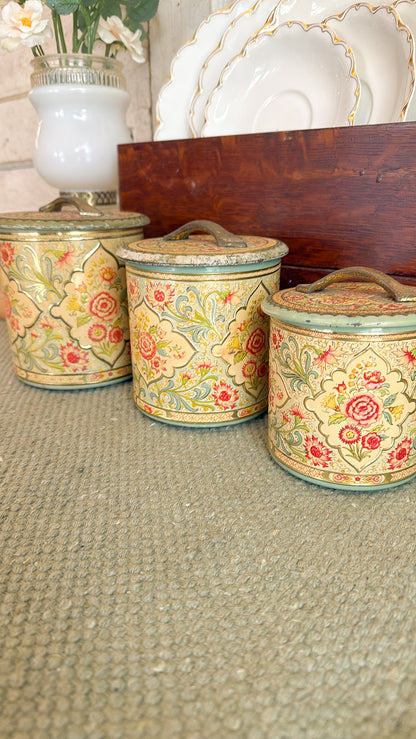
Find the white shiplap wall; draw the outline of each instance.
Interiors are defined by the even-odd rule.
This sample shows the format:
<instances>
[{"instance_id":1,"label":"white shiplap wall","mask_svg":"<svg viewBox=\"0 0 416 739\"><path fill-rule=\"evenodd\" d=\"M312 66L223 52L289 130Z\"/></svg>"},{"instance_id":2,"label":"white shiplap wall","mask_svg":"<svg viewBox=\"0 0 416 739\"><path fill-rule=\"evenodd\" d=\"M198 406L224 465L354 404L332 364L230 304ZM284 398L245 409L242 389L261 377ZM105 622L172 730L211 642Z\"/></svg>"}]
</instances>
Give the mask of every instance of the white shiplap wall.
<instances>
[{"instance_id":1,"label":"white shiplap wall","mask_svg":"<svg viewBox=\"0 0 416 739\"><path fill-rule=\"evenodd\" d=\"M0 79L0 212L34 210L56 197L58 193L41 179L32 166L32 157L37 127L37 116L27 97L30 81L32 55L30 50L22 47L11 54L0 49L0 61L2 72ZM156 120L155 109L159 90L168 77L171 62L178 49L192 37L200 22L210 13L230 5L226 0L161 0L158 12L149 25L149 37L146 43L147 62L142 65L135 64L127 56L121 57L125 63L125 73L131 100L127 115L127 121L133 133L134 141L151 141ZM52 53L54 47L48 47Z\"/></svg>"}]
</instances>

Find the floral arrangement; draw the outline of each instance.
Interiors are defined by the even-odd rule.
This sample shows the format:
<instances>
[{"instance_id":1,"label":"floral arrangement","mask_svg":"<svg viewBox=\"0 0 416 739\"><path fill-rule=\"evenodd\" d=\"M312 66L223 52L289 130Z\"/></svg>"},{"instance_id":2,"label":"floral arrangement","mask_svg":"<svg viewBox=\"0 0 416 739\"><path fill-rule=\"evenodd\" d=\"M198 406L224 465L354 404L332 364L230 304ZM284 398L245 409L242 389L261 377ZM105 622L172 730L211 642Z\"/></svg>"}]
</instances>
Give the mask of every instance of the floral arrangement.
<instances>
[{"instance_id":1,"label":"floral arrangement","mask_svg":"<svg viewBox=\"0 0 416 739\"><path fill-rule=\"evenodd\" d=\"M57 53L96 53L96 44L105 44L104 55L114 58L120 49L126 49L134 61L141 63L145 61L142 45L142 40L147 36L143 24L150 20L157 12L159 0L127 0L122 3L116 0L33 0L19 1L11 0L2 7L0 23L0 47L12 52L21 45L31 48L34 56L44 55L42 44L54 36ZM72 15L72 42L68 47L65 37L62 16ZM50 9L50 18L44 17L45 5Z\"/></svg>"}]
</instances>

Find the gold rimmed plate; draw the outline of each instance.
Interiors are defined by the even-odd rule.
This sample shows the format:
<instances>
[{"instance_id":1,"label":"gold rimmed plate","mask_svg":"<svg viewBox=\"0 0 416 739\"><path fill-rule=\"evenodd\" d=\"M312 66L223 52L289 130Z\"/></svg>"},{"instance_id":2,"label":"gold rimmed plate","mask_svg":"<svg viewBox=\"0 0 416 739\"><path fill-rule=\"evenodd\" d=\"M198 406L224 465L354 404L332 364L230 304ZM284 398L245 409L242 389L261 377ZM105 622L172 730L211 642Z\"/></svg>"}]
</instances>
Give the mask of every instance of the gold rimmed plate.
<instances>
[{"instance_id":1,"label":"gold rimmed plate","mask_svg":"<svg viewBox=\"0 0 416 739\"><path fill-rule=\"evenodd\" d=\"M271 30L266 29L248 41L243 50L223 70L219 83L211 95L206 108L206 120L201 136L212 136L352 125L359 96L359 82L355 71L354 58L348 46L337 38L331 29L323 24L306 24L292 20Z\"/></svg>"}]
</instances>

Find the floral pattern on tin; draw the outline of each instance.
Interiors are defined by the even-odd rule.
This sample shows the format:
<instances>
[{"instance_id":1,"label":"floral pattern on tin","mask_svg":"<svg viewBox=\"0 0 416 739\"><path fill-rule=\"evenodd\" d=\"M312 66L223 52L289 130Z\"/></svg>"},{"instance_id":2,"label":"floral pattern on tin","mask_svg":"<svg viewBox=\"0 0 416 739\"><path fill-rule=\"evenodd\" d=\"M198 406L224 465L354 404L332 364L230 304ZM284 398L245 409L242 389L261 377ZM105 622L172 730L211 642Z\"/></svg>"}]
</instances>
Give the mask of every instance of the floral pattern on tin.
<instances>
[{"instance_id":1,"label":"floral pattern on tin","mask_svg":"<svg viewBox=\"0 0 416 739\"><path fill-rule=\"evenodd\" d=\"M264 409L267 404L268 348L269 318L259 309L263 298L278 286L279 269L260 278L256 276L234 279L220 275L215 279L188 278L184 280L155 273L151 275L127 271L127 283L129 300L135 401L139 407L147 413L172 420L193 423L219 421L224 417L224 422L245 418Z\"/></svg>"},{"instance_id":2,"label":"floral pattern on tin","mask_svg":"<svg viewBox=\"0 0 416 739\"><path fill-rule=\"evenodd\" d=\"M152 405L147 404L142 408L149 413L149 407L153 408L152 412L162 416L167 410L170 412L193 413L234 412L239 398L238 393L232 385L224 380L218 380L218 367L209 361L199 361L197 358L170 378L163 378L149 387L149 400Z\"/></svg>"},{"instance_id":3,"label":"floral pattern on tin","mask_svg":"<svg viewBox=\"0 0 416 739\"><path fill-rule=\"evenodd\" d=\"M415 347L396 338L373 341L317 337L313 332L301 331L294 335L271 320L271 368L269 398L269 441L271 449L276 458L294 471L306 476L343 485L376 485L411 475L416 461L416 369L414 361ZM401 368L397 361L400 356L402 364Z\"/></svg>"},{"instance_id":4,"label":"floral pattern on tin","mask_svg":"<svg viewBox=\"0 0 416 739\"><path fill-rule=\"evenodd\" d=\"M2 272L1 281L5 306L5 311L11 343L13 344L18 337L24 337L27 330L33 326L40 315L40 311L33 301L24 293L19 290L19 286L16 281L8 279L3 270L0 270Z\"/></svg>"},{"instance_id":5,"label":"floral pattern on tin","mask_svg":"<svg viewBox=\"0 0 416 739\"><path fill-rule=\"evenodd\" d=\"M37 384L51 386L93 384L117 380L131 374L130 347L126 330L128 323L127 297L125 287L125 267L119 265L114 255L120 239L112 237L105 240L106 248L96 238L66 241L54 240L41 240L35 244L30 241L0 243L0 279L5 297L8 327L11 339L15 370L21 378ZM88 306L92 309L91 320L86 318ZM107 352L100 350L105 340L108 344ZM74 287L79 287L83 275L84 286L77 292ZM63 305L70 307L68 313L62 310ZM115 311L114 298L120 303ZM96 292L92 284L96 280ZM82 347L78 338L85 342Z\"/></svg>"},{"instance_id":6,"label":"floral pattern on tin","mask_svg":"<svg viewBox=\"0 0 416 739\"><path fill-rule=\"evenodd\" d=\"M85 372L88 367L88 352L81 349L75 344L71 342L61 343L59 350L59 354L65 368L73 372L79 372L77 371Z\"/></svg>"},{"instance_id":7,"label":"floral pattern on tin","mask_svg":"<svg viewBox=\"0 0 416 739\"><path fill-rule=\"evenodd\" d=\"M0 242L0 266L1 264L6 271L10 266L14 258L15 248L11 242L7 242L3 241L4 242Z\"/></svg>"},{"instance_id":8,"label":"floral pattern on tin","mask_svg":"<svg viewBox=\"0 0 416 739\"><path fill-rule=\"evenodd\" d=\"M264 287L260 283L249 299L247 305L237 310L235 318L229 325L229 332L226 339L222 344L214 346L212 350L214 356L223 358L228 367L228 373L237 385L243 385L249 394L257 399L267 383L268 375L268 343L269 319L260 308L262 300L268 295Z\"/></svg>"},{"instance_id":9,"label":"floral pattern on tin","mask_svg":"<svg viewBox=\"0 0 416 739\"><path fill-rule=\"evenodd\" d=\"M278 292L273 296L273 300L276 305L293 310L308 313L325 314L359 315L363 316L370 315L405 313L411 314L415 310L411 303L397 302L386 294L385 288L371 284L364 286L359 282L340 282L336 284L327 286L324 291L304 293L298 292L292 288Z\"/></svg>"},{"instance_id":10,"label":"floral pattern on tin","mask_svg":"<svg viewBox=\"0 0 416 739\"><path fill-rule=\"evenodd\" d=\"M81 348L90 350L95 356L112 367L124 350L129 337L128 312L123 305L126 295L124 268L119 267L117 260L100 245L97 250L84 261L82 269L74 270L70 280L64 287L65 296L58 306L52 307L51 312L55 318L61 318L68 325L71 338L77 342Z\"/></svg>"},{"instance_id":11,"label":"floral pattern on tin","mask_svg":"<svg viewBox=\"0 0 416 739\"><path fill-rule=\"evenodd\" d=\"M172 377L177 368L184 367L190 360L195 352L192 346L182 334L174 331L171 323L166 319L160 321L159 316L143 302L132 314L132 353L141 376L147 385L163 377Z\"/></svg>"},{"instance_id":12,"label":"floral pattern on tin","mask_svg":"<svg viewBox=\"0 0 416 739\"><path fill-rule=\"evenodd\" d=\"M319 430L332 450L337 450L341 458L358 472L380 457L383 452L391 450L396 440L401 436L403 424L415 409L415 403L409 400L405 393L406 385L397 369L391 370L386 360L369 347L357 356L347 362L344 369L335 369L326 380L322 381L321 391L312 398L305 400L305 407L312 412L318 420Z\"/></svg>"}]
</instances>

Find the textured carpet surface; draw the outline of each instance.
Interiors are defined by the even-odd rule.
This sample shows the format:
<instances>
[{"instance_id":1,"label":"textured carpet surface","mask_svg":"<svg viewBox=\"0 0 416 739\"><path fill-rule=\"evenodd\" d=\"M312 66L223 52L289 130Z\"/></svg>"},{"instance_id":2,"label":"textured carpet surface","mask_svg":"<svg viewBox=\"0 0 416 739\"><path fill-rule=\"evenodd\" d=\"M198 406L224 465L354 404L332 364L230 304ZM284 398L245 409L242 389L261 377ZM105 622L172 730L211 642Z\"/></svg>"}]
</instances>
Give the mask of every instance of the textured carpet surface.
<instances>
[{"instance_id":1,"label":"textured carpet surface","mask_svg":"<svg viewBox=\"0 0 416 739\"><path fill-rule=\"evenodd\" d=\"M305 483L280 470L267 451L267 417L222 429L181 429L148 419L133 406L131 382L92 390L58 392L27 387L14 376L4 321L0 321L1 473L0 587L0 739L176 739L240 738L245 739L382 739L416 737L416 482L389 491L370 494L334 491Z\"/></svg>"}]
</instances>

